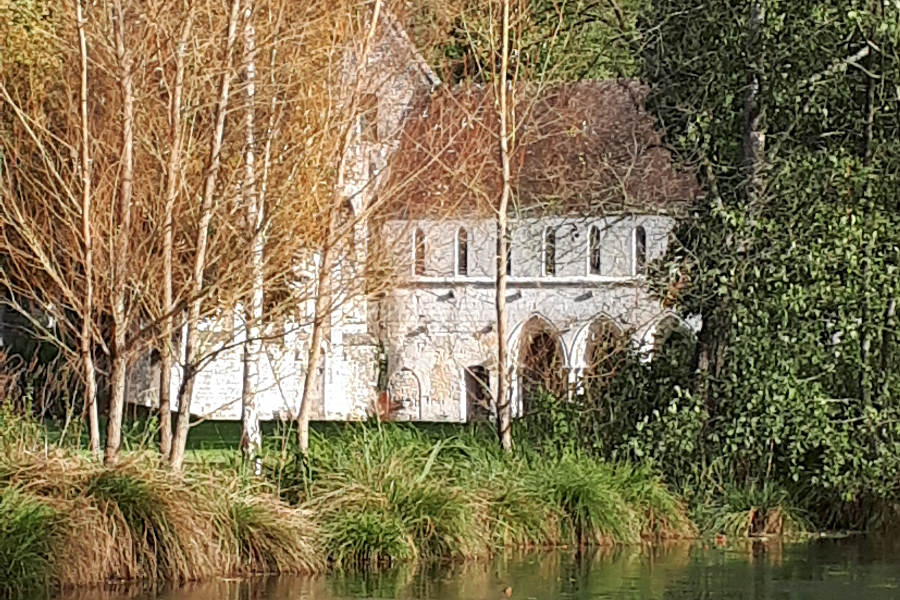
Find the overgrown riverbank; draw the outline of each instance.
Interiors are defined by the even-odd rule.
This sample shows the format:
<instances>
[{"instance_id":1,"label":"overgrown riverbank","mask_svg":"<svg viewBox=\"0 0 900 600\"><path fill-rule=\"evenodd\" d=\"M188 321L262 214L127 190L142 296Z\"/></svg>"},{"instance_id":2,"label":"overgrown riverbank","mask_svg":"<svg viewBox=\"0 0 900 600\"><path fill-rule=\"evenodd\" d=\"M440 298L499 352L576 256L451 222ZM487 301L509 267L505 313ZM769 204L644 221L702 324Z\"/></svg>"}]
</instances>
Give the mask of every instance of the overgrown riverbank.
<instances>
[{"instance_id":1,"label":"overgrown riverbank","mask_svg":"<svg viewBox=\"0 0 900 600\"><path fill-rule=\"evenodd\" d=\"M148 451L136 451L116 468L101 468L77 448L51 446L37 423L3 417L0 446L0 596L15 595L40 586L65 587L121 580L181 581L260 572L313 572L333 566L357 567L438 559L459 560L485 557L502 548L627 543L651 537L673 538L693 535L693 528L680 502L650 470L589 459L571 458L548 460L523 455L506 457L474 436L461 435L438 441L411 428L351 426L338 436L316 437L308 464L273 454L266 459L263 479L241 474L241 468L193 464L180 479L169 474Z\"/></svg>"}]
</instances>

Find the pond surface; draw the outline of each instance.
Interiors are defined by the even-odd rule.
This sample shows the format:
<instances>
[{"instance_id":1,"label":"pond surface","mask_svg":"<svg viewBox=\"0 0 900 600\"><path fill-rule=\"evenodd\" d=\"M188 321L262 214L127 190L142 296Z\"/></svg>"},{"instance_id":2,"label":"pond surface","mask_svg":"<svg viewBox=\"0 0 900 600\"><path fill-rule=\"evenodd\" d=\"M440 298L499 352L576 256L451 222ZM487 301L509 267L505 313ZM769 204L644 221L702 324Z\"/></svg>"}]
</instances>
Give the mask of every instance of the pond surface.
<instances>
[{"instance_id":1,"label":"pond surface","mask_svg":"<svg viewBox=\"0 0 900 600\"><path fill-rule=\"evenodd\" d=\"M123 592L81 590L65 594L56 600L117 600L128 597L143 600L338 600L361 599L432 600L531 600L654 600L658 599L751 600L875 600L900 598L900 543L847 538L823 540L800 544L757 543L723 550L698 544L669 546L664 548L629 548L593 551L585 554L557 552L499 558L489 563L460 565L416 571L401 569L375 574L335 574L314 578L277 577L240 581L220 581L152 594L129 595Z\"/></svg>"}]
</instances>

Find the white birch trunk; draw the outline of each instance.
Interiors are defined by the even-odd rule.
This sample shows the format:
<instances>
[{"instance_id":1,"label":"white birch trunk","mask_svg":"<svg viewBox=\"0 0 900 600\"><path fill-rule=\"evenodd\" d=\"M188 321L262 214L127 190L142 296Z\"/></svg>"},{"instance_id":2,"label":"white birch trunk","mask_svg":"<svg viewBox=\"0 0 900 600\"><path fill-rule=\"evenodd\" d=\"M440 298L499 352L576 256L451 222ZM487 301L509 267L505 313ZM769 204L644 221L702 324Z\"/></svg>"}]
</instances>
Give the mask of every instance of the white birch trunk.
<instances>
[{"instance_id":1,"label":"white birch trunk","mask_svg":"<svg viewBox=\"0 0 900 600\"><path fill-rule=\"evenodd\" d=\"M178 473L183 465L187 438L190 426L190 411L196 372L200 351L199 325L202 307L203 273L206 266L206 255L210 222L212 217L213 201L221 159L225 123L232 73L232 66L237 27L240 15L240 0L232 0L229 18L219 95L216 105L215 129L211 139L206 179L204 184L192 277L190 281L185 364L182 383L179 392L179 409L170 459L172 469Z\"/></svg>"},{"instance_id":2,"label":"white birch trunk","mask_svg":"<svg viewBox=\"0 0 900 600\"><path fill-rule=\"evenodd\" d=\"M164 295L163 304L164 316L161 329L162 339L160 347L160 390L159 397L160 441L160 454L163 460L168 460L172 445L171 395L171 378L174 350L172 346L175 308L173 289L173 255L174 243L173 220L174 205L178 195L178 185L180 176L182 144L182 127L181 106L184 86L185 54L192 24L193 12L189 9L183 24L175 55L175 80L170 105L169 160L167 164L166 197L164 220L164 245L163 249L164 273Z\"/></svg>"},{"instance_id":3,"label":"white birch trunk","mask_svg":"<svg viewBox=\"0 0 900 600\"><path fill-rule=\"evenodd\" d=\"M81 0L75 0L81 64L80 99L81 121L82 229L84 248L85 289L81 316L82 326L80 337L83 375L85 390L84 402L88 414L90 437L90 451L96 459L100 459L100 442L99 419L96 394L96 377L93 356L93 251L91 221L91 158L87 101L88 95L88 80L87 49L84 19Z\"/></svg>"},{"instance_id":4,"label":"white birch trunk","mask_svg":"<svg viewBox=\"0 0 900 600\"><path fill-rule=\"evenodd\" d=\"M498 374L497 423L499 440L502 448L508 452L513 450L511 397L508 349L508 314L506 302L507 278L508 207L511 190L510 148L508 86L507 79L509 68L509 0L503 0L501 68L498 77L500 112L500 145L502 168L502 188L497 215L497 249L496 309L498 344Z\"/></svg>"},{"instance_id":5,"label":"white birch trunk","mask_svg":"<svg viewBox=\"0 0 900 600\"><path fill-rule=\"evenodd\" d=\"M246 82L245 121L244 179L242 191L251 243L252 283L249 305L244 307L245 337L243 352L243 375L241 400L242 410L242 451L246 459L256 461L255 467L256 473L260 474L260 465L257 459L262 443L256 399L259 386L259 361L262 347L261 334L261 323L263 315L264 287L264 250L263 227L264 209L256 190L254 120L255 122L255 30L252 22L253 14L253 0L244 0L244 66Z\"/></svg>"}]
</instances>

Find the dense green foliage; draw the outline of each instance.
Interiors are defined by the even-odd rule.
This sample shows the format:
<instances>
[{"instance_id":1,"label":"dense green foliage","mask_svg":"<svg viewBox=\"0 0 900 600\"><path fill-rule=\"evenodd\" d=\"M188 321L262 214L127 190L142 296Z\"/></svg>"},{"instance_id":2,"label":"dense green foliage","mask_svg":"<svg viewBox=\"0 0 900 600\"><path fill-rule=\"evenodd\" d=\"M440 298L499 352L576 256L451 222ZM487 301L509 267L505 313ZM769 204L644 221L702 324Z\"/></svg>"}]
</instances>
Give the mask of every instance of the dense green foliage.
<instances>
[{"instance_id":1,"label":"dense green foliage","mask_svg":"<svg viewBox=\"0 0 900 600\"><path fill-rule=\"evenodd\" d=\"M705 192L679 230L665 260L654 266L653 282L660 294L678 290L678 310L704 319L695 349L682 356L664 352L649 363L628 356L605 391L569 405L545 398L543 416L535 415L523 433L535 439L543 435L606 456L649 458L700 511L722 507L799 506L815 526L862 528L896 516L900 460L900 386L895 312L900 289L900 205L897 201L900 166L900 66L897 53L900 19L896 3L815 1L654 0L641 16L641 77L652 87L647 106L657 116L677 161L697 174ZM764 150L754 162L745 142L749 133L764 134ZM760 81L757 97L748 97L749 81ZM750 16L761 7L765 14L755 25Z\"/></svg>"},{"instance_id":2,"label":"dense green foliage","mask_svg":"<svg viewBox=\"0 0 900 600\"><path fill-rule=\"evenodd\" d=\"M655 87L650 101L680 157L694 165L708 192L696 215L682 226L666 272L677 272L687 283L679 299L681 310L704 317L698 351L712 354L710 370L698 370L688 393L650 419L660 441L694 439L690 460L709 476L742 486L773 484L797 491L822 525L861 527L868 519L894 509L900 463L900 438L894 305L900 291L897 192L900 64L896 55L900 21L895 7L873 2L764 2L765 16L755 33L750 21L752 2L710 2L700 6L681 0L659 0L647 15L646 79ZM766 148L758 166L763 184L758 191L750 190L743 139L749 126L745 114L747 80L750 72L761 74L758 130L766 135Z\"/></svg>"}]
</instances>

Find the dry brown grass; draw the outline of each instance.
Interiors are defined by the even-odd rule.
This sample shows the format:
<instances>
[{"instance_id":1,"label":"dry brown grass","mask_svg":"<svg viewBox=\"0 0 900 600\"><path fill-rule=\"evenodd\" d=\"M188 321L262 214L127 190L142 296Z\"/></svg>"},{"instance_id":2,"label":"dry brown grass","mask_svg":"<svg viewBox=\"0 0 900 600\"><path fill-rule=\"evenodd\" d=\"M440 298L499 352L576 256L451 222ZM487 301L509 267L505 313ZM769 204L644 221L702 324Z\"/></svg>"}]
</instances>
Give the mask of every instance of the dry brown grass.
<instances>
[{"instance_id":1,"label":"dry brown grass","mask_svg":"<svg viewBox=\"0 0 900 600\"><path fill-rule=\"evenodd\" d=\"M313 573L323 568L316 524L308 510L288 506L266 487L256 483L251 486L236 473L199 469L177 477L161 467L152 456L137 454L114 468L105 468L79 454L62 450L50 452L20 444L14 445L0 444L0 475L0 491L12 489L32 503L52 509L55 552L49 558L49 571L41 578L60 588L128 581L152 581L181 583L223 576L268 573Z\"/></svg>"}]
</instances>

